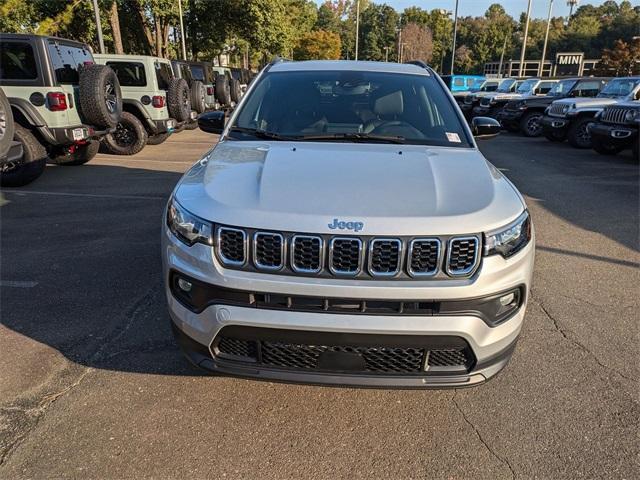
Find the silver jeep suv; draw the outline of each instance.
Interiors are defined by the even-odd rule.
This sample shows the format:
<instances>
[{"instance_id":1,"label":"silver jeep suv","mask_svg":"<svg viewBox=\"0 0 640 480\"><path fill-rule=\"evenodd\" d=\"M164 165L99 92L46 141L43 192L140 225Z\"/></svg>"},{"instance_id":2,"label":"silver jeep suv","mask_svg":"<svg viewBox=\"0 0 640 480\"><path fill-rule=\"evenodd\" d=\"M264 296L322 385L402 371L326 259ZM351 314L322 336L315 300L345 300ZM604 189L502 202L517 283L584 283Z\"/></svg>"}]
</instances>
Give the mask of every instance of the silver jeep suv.
<instances>
[{"instance_id":1,"label":"silver jeep suv","mask_svg":"<svg viewBox=\"0 0 640 480\"><path fill-rule=\"evenodd\" d=\"M525 203L516 189L479 151L473 138L494 136L501 128L496 120L476 117L469 129L456 103L439 77L427 65L339 61L278 62L268 65L254 81L226 126L223 112L208 112L199 118L200 129L221 135L219 143L187 172L173 191L162 226L162 256L166 295L176 339L192 363L215 373L279 380L328 384L395 387L456 387L476 385L495 375L508 363L521 329L530 289L534 258L533 228Z\"/></svg>"}]
</instances>

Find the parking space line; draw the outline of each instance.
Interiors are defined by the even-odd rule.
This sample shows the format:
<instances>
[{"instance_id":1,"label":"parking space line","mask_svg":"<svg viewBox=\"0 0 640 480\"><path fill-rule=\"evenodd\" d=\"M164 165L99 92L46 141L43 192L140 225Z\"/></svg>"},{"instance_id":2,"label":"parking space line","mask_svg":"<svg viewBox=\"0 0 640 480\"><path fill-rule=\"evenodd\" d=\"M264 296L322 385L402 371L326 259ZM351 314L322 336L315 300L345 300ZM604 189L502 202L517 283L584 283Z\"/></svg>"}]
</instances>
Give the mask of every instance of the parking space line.
<instances>
[{"instance_id":1,"label":"parking space line","mask_svg":"<svg viewBox=\"0 0 640 480\"><path fill-rule=\"evenodd\" d=\"M18 196L31 194L40 195L65 196L76 197L102 198L109 199L118 199L141 200L166 200L169 196L147 196L125 195L103 194L74 193L62 192L36 191L29 190L29 191L5 191L3 193L11 195L18 195Z\"/></svg>"},{"instance_id":2,"label":"parking space line","mask_svg":"<svg viewBox=\"0 0 640 480\"><path fill-rule=\"evenodd\" d=\"M0 280L0 287L24 288L32 288L38 285L38 282L34 281L11 281L7 280L7 281Z\"/></svg>"}]
</instances>

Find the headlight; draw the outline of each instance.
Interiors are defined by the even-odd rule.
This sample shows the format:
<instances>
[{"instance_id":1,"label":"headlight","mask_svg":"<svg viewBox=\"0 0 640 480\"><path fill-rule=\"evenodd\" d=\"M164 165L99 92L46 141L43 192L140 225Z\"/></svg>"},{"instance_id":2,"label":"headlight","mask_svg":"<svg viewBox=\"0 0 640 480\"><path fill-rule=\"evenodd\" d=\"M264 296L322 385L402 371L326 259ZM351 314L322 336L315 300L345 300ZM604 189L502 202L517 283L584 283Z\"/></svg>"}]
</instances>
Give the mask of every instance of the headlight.
<instances>
[{"instance_id":1,"label":"headlight","mask_svg":"<svg viewBox=\"0 0 640 480\"><path fill-rule=\"evenodd\" d=\"M501 254L505 259L511 256L518 252L528 244L531 239L532 234L531 223L528 211L525 210L514 222L502 228L485 234L485 244L484 251L485 255Z\"/></svg>"},{"instance_id":2,"label":"headlight","mask_svg":"<svg viewBox=\"0 0 640 480\"><path fill-rule=\"evenodd\" d=\"M169 202L167 210L167 225L173 234L184 243L190 246L196 243L202 243L208 245L213 245L213 225L210 223L192 214L186 210L172 198Z\"/></svg>"},{"instance_id":3,"label":"headlight","mask_svg":"<svg viewBox=\"0 0 640 480\"><path fill-rule=\"evenodd\" d=\"M527 106L526 101L522 100L516 103L516 108L523 110L527 108Z\"/></svg>"},{"instance_id":4,"label":"headlight","mask_svg":"<svg viewBox=\"0 0 640 480\"><path fill-rule=\"evenodd\" d=\"M628 110L626 114L625 115L625 121L630 123L634 121L635 119L639 117L638 112L640 111L636 110Z\"/></svg>"}]
</instances>

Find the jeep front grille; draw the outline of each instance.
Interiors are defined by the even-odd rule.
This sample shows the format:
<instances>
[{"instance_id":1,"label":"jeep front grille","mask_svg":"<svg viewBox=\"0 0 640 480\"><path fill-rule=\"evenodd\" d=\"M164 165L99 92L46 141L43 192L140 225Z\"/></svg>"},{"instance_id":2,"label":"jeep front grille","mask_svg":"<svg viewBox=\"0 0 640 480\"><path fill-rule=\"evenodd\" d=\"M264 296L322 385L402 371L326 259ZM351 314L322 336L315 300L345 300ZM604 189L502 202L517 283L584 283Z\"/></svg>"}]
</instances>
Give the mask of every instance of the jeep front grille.
<instances>
[{"instance_id":1,"label":"jeep front grille","mask_svg":"<svg viewBox=\"0 0 640 480\"><path fill-rule=\"evenodd\" d=\"M388 337L363 334L341 334L280 330L246 327L225 327L211 346L216 360L273 369L281 369L311 372L348 372L352 374L404 375L438 373L467 373L476 360L466 341L456 337L418 337L409 340L403 339L399 345L398 340Z\"/></svg>"},{"instance_id":2,"label":"jeep front grille","mask_svg":"<svg viewBox=\"0 0 640 480\"><path fill-rule=\"evenodd\" d=\"M474 98L474 96L473 95L469 95L464 98L464 103L469 105L473 104Z\"/></svg>"},{"instance_id":3,"label":"jeep front grille","mask_svg":"<svg viewBox=\"0 0 640 480\"><path fill-rule=\"evenodd\" d=\"M555 116L564 116L565 114L565 109L564 111L565 104L558 104L552 103L549 110L549 114Z\"/></svg>"},{"instance_id":4,"label":"jeep front grille","mask_svg":"<svg viewBox=\"0 0 640 480\"><path fill-rule=\"evenodd\" d=\"M633 109L629 108L614 107L610 107L604 109L602 114L600 120L605 123L622 124L626 123L625 119L626 113Z\"/></svg>"},{"instance_id":5,"label":"jeep front grille","mask_svg":"<svg viewBox=\"0 0 640 480\"><path fill-rule=\"evenodd\" d=\"M485 107L489 107L491 104L491 100L489 97L485 97L481 99L480 104L481 106Z\"/></svg>"},{"instance_id":6,"label":"jeep front grille","mask_svg":"<svg viewBox=\"0 0 640 480\"><path fill-rule=\"evenodd\" d=\"M455 238L449 241L449 245L447 253L447 260L446 265L447 273L453 276L465 276L469 274L475 269L478 258L478 239L475 237L467 237L465 238Z\"/></svg>"},{"instance_id":7,"label":"jeep front grille","mask_svg":"<svg viewBox=\"0 0 640 480\"><path fill-rule=\"evenodd\" d=\"M442 279L472 275L479 268L481 252L480 236L442 237L389 237L315 235L286 232L272 232L232 227L220 226L216 228L216 241L215 252L219 261L228 268L289 275L313 275L325 277L349 277L361 279L377 279L392 278L402 280L419 279Z\"/></svg>"}]
</instances>

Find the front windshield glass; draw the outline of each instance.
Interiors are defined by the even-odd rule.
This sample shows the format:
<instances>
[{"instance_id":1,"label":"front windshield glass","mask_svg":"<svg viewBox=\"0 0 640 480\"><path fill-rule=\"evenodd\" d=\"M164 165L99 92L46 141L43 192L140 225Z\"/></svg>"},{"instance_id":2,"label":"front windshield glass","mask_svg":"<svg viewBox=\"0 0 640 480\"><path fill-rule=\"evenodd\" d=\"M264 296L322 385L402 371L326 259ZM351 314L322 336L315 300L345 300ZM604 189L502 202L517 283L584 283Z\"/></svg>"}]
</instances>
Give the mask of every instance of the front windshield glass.
<instances>
[{"instance_id":1,"label":"front windshield glass","mask_svg":"<svg viewBox=\"0 0 640 480\"><path fill-rule=\"evenodd\" d=\"M608 82L598 96L603 97L624 97L630 94L640 82L640 79L630 79L621 78L617 79L614 79Z\"/></svg>"},{"instance_id":2,"label":"front windshield glass","mask_svg":"<svg viewBox=\"0 0 640 480\"><path fill-rule=\"evenodd\" d=\"M502 93L506 93L510 92L513 86L516 82L516 80L514 79L507 79L503 81L502 81L499 86L497 90L497 91Z\"/></svg>"},{"instance_id":3,"label":"front windshield glass","mask_svg":"<svg viewBox=\"0 0 640 480\"><path fill-rule=\"evenodd\" d=\"M470 145L465 129L452 104L441 85L433 76L364 71L292 71L288 72L268 72L262 76L246 100L235 122L230 128L230 138L242 140L258 137L286 140L384 142L465 147Z\"/></svg>"},{"instance_id":4,"label":"front windshield glass","mask_svg":"<svg viewBox=\"0 0 640 480\"><path fill-rule=\"evenodd\" d=\"M573 87L576 84L577 80L563 80L554 84L550 91L548 93L549 96L565 96Z\"/></svg>"},{"instance_id":5,"label":"front windshield glass","mask_svg":"<svg viewBox=\"0 0 640 480\"><path fill-rule=\"evenodd\" d=\"M536 79L531 79L525 81L521 83L517 89L517 93L527 93L531 91L535 86L538 82L538 80Z\"/></svg>"}]
</instances>

